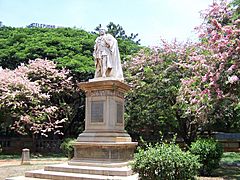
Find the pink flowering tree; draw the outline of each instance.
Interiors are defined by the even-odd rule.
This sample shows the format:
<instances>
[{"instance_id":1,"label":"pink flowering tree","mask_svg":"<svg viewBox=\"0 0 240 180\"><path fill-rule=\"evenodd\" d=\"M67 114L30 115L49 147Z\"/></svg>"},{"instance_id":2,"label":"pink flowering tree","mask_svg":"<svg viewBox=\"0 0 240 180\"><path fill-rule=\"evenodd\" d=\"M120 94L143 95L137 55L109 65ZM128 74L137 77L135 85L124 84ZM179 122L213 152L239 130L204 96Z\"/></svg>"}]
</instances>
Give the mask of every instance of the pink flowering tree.
<instances>
[{"instance_id":1,"label":"pink flowering tree","mask_svg":"<svg viewBox=\"0 0 240 180\"><path fill-rule=\"evenodd\" d=\"M28 65L23 64L14 70L4 69L0 69L0 115L1 123L6 126L10 126L15 132L22 134L39 134L47 136L47 135L52 133L57 134L62 134L63 128L71 118L70 117L74 110L72 102L73 102L73 95L77 93L76 85L74 84L68 71L63 69L61 70L57 69L55 64L51 61L40 59L30 60Z\"/></svg>"},{"instance_id":2,"label":"pink flowering tree","mask_svg":"<svg viewBox=\"0 0 240 180\"><path fill-rule=\"evenodd\" d=\"M166 136L170 136L169 132L176 132L179 128L179 122L180 116L179 111L176 105L176 100L181 83L180 79L191 74L185 64L180 64L179 60L181 59L187 62L189 52L193 51L194 47L191 43L182 44L175 41L172 43L168 43L162 39L162 46L149 49L148 48L141 51L129 62L124 65L126 75L125 76L129 84L133 87L127 97L126 114L126 127L128 131L132 136L132 137L137 139L142 136L145 140L157 140L161 139L161 135Z\"/></svg>"},{"instance_id":3,"label":"pink flowering tree","mask_svg":"<svg viewBox=\"0 0 240 180\"><path fill-rule=\"evenodd\" d=\"M171 43L163 41L160 47L156 47L152 49L141 52L125 65L127 81L134 87L127 97L126 118L127 122L126 124L129 131L138 136L156 136L160 130L164 133L171 131L177 132L184 140L188 145L196 138L197 132L211 129L222 130L214 126L220 123L223 128L234 129L240 128L240 103L239 99L240 95L240 84L239 80L240 76L239 65L240 40L239 33L239 18L236 18L236 9L240 9L235 7L225 1L215 2L206 10L202 12L203 24L196 30L199 34L199 42L195 43L178 43L175 41Z\"/></svg>"},{"instance_id":4,"label":"pink flowering tree","mask_svg":"<svg viewBox=\"0 0 240 180\"><path fill-rule=\"evenodd\" d=\"M183 116L193 118L192 124L199 126L199 124L208 126L218 124L223 127L218 130L226 130L226 128L239 127L239 121L240 115L239 111L240 105L240 70L239 72L240 64L240 24L239 17L236 21L235 16L235 8L225 1L220 1L219 3L215 2L201 14L204 20L201 26L197 29L199 33L200 42L195 46L198 46L198 51L191 54L189 58L190 59L189 64L192 68L193 76L183 78L178 98L178 102L183 112Z\"/></svg>"}]
</instances>

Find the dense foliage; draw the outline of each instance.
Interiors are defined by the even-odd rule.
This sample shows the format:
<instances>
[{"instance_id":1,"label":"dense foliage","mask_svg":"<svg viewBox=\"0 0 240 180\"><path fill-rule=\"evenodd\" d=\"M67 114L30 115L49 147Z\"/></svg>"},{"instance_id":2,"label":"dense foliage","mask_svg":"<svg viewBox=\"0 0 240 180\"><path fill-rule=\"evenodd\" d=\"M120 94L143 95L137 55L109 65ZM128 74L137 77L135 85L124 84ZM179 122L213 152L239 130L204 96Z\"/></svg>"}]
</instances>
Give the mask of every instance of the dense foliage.
<instances>
[{"instance_id":1,"label":"dense foliage","mask_svg":"<svg viewBox=\"0 0 240 180\"><path fill-rule=\"evenodd\" d=\"M179 43L175 41L171 43L162 40L161 46L146 51L142 51L129 62L125 67L127 80L134 88L128 95L128 100L126 110L126 124L128 130L137 136L142 135L145 139L149 136L160 137L155 135L161 130L165 135L169 131L176 131L188 145L197 138L197 132L216 130L229 132L230 131L239 131L240 125L240 80L239 82L240 73L239 69L240 63L240 41L239 18L235 18L239 13L239 4L232 5L220 0L220 3L215 2L206 10L202 12L203 22L197 30L199 34L199 42L195 43Z\"/></svg>"},{"instance_id":2,"label":"dense foliage","mask_svg":"<svg viewBox=\"0 0 240 180\"><path fill-rule=\"evenodd\" d=\"M58 134L62 134L64 122L68 122L73 118L76 109L74 108L76 101L79 97L79 93L76 86L72 80L68 70L62 69L60 70L56 69L56 65L51 61L39 59L31 60L27 66L23 64L14 70L4 69L0 69L0 122L2 127L10 127L20 134L39 134L46 135L50 133ZM65 124L66 127L68 123Z\"/></svg>"},{"instance_id":3,"label":"dense foliage","mask_svg":"<svg viewBox=\"0 0 240 180\"><path fill-rule=\"evenodd\" d=\"M144 139L150 139L157 140L158 134L161 131L165 137L170 132L176 132L183 137L185 142L189 144L193 141L196 135L194 129L195 125L191 123L192 118L184 117L182 115L182 110L177 103L177 99L179 95L179 90L181 86L181 82L182 78L190 76L192 74L191 70L182 65L179 61L181 59L188 61L189 54L195 50L194 44L190 43L184 44L176 42L176 41L171 44L167 43L163 39L161 48L148 49L144 51L140 51L125 67L126 79L133 87L131 92L127 95L126 118L126 126L130 133L135 137L143 136Z\"/></svg>"},{"instance_id":4,"label":"dense foliage","mask_svg":"<svg viewBox=\"0 0 240 180\"><path fill-rule=\"evenodd\" d=\"M140 174L139 175L140 179L159 180L165 179L166 180L181 180L194 179L194 175L195 177L201 165L198 161L198 157L188 152L182 151L177 145L173 144L168 144L162 143L164 144L158 144L154 146L149 145L146 149L144 148L138 148L137 152L134 156L134 161L132 165L134 171Z\"/></svg>"},{"instance_id":5,"label":"dense foliage","mask_svg":"<svg viewBox=\"0 0 240 180\"><path fill-rule=\"evenodd\" d=\"M208 125L218 125L219 130L239 128L240 87L240 80L239 82L240 73L239 69L240 63L240 28L239 19L234 20L233 16L235 9L224 1L219 2L221 3L214 3L205 11L203 11L202 15L205 21L203 23L198 29L201 42L196 44L197 50L191 54L187 63L188 68L191 68L192 73L190 77L185 77L182 81L178 101L185 117L192 117L197 122ZM181 64L186 64L185 62Z\"/></svg>"},{"instance_id":6,"label":"dense foliage","mask_svg":"<svg viewBox=\"0 0 240 180\"><path fill-rule=\"evenodd\" d=\"M146 49L139 52L130 63L126 64L125 69L126 79L133 88L128 94L126 98L127 102L126 107L126 128L131 134L134 138L138 138L142 135L144 139L156 139L156 137L160 137L159 134L160 130L165 136L169 132L173 131L177 127L176 110L173 106L176 102L176 98L180 83L180 79L182 76L181 68L180 70L175 64L177 58L172 55L167 55L157 49L152 50Z\"/></svg>"},{"instance_id":7,"label":"dense foliage","mask_svg":"<svg viewBox=\"0 0 240 180\"><path fill-rule=\"evenodd\" d=\"M59 65L67 68L75 72L79 72L83 73L88 72L93 72L94 66L92 55L94 40L97 36L82 30L67 28L58 28L54 29L48 28L20 28L2 27L0 30L0 65L4 68L8 68L13 69L17 67L21 63L27 63L29 59L41 58L45 58L57 61Z\"/></svg>"},{"instance_id":8,"label":"dense foliage","mask_svg":"<svg viewBox=\"0 0 240 180\"><path fill-rule=\"evenodd\" d=\"M211 175L211 172L215 169L219 167L219 165L221 158L223 154L223 149L221 145L219 143L212 139L198 139L197 141L192 143L191 145L190 152L193 154L198 156L199 157L199 161L202 165L202 167L200 169L200 174L203 175Z\"/></svg>"},{"instance_id":9,"label":"dense foliage","mask_svg":"<svg viewBox=\"0 0 240 180\"><path fill-rule=\"evenodd\" d=\"M57 28L53 29L49 28L22 28L2 27L0 30L0 65L4 68L14 69L15 68L22 63L27 63L29 59L41 58L46 59L53 60L57 62L58 66L68 68L79 80L85 80L89 78L94 70L94 63L92 54L93 52L93 48L97 34L95 33L90 33L80 29L68 28ZM129 39L123 39L119 36L119 48L122 60L125 61L128 56L132 54L137 52L140 48L133 40Z\"/></svg>"}]
</instances>

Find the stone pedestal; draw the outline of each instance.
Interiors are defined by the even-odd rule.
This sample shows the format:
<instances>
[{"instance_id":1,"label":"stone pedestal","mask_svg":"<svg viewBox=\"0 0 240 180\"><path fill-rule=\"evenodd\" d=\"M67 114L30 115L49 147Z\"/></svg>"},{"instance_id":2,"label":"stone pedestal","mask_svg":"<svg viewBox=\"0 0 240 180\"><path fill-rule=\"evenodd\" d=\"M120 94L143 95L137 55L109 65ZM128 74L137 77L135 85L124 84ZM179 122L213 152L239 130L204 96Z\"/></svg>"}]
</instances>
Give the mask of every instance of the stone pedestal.
<instances>
[{"instance_id":1,"label":"stone pedestal","mask_svg":"<svg viewBox=\"0 0 240 180\"><path fill-rule=\"evenodd\" d=\"M83 83L80 84L80 88L86 92L86 106L85 127L85 131L78 136L77 141L74 145L74 158L68 163L74 165L87 163L89 165L93 164L95 166L122 166L127 164L133 158L133 154L136 147L137 143L131 141L131 137L129 135L124 129L124 93L130 89L129 86L122 82L117 80L104 80L100 81L95 81Z\"/></svg>"},{"instance_id":2,"label":"stone pedestal","mask_svg":"<svg viewBox=\"0 0 240 180\"><path fill-rule=\"evenodd\" d=\"M129 86L119 81L115 80L107 80L103 81L80 83L80 88L86 92L86 106L85 113L86 111L85 120L85 131L78 136L77 142L131 142L131 139L124 129L124 93L129 90Z\"/></svg>"}]
</instances>

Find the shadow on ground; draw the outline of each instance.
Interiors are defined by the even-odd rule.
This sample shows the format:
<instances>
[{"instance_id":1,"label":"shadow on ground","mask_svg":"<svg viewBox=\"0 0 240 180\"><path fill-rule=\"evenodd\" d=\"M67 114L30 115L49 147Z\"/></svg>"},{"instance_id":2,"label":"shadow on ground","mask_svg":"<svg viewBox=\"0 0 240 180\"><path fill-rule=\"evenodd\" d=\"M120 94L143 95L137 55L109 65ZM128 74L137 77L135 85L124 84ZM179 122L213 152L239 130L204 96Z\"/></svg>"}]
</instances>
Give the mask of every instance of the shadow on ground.
<instances>
[{"instance_id":1,"label":"shadow on ground","mask_svg":"<svg viewBox=\"0 0 240 180\"><path fill-rule=\"evenodd\" d=\"M230 180L240 180L240 167L234 166L230 166L222 165L221 167L217 169L213 172L213 176L223 177L223 179Z\"/></svg>"}]
</instances>

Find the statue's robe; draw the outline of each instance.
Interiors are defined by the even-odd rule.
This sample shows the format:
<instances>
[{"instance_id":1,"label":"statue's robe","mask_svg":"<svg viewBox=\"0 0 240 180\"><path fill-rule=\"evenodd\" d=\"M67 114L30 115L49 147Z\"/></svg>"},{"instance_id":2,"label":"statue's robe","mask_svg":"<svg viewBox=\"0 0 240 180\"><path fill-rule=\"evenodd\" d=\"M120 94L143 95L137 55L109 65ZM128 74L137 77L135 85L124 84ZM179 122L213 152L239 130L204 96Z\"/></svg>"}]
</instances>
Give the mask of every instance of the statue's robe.
<instances>
[{"instance_id":1,"label":"statue's robe","mask_svg":"<svg viewBox=\"0 0 240 180\"><path fill-rule=\"evenodd\" d=\"M104 34L103 36L100 36L96 39L94 49L94 53L95 63L96 69L95 78L100 77L102 77L102 69L98 69L101 68L101 61L104 57L105 58L107 59L106 66L107 69L106 74L107 77L112 77L121 80L123 80L123 74L121 64L120 55L118 47L118 43L117 41L112 35L108 34ZM101 72L100 74L98 73Z\"/></svg>"}]
</instances>

